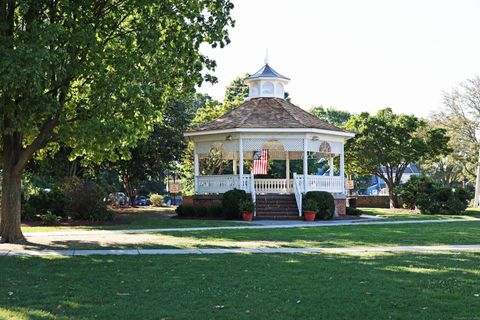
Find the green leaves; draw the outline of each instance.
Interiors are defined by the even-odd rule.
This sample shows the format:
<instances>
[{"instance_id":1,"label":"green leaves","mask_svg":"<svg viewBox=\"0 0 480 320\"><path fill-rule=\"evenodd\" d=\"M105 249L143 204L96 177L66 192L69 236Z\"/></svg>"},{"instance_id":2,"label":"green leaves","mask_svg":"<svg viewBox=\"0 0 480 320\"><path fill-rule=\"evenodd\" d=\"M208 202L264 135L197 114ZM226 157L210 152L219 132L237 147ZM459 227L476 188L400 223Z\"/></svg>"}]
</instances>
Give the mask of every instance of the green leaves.
<instances>
[{"instance_id":1,"label":"green leaves","mask_svg":"<svg viewBox=\"0 0 480 320\"><path fill-rule=\"evenodd\" d=\"M426 122L412 115L395 115L390 108L386 108L372 116L367 113L362 113L351 118L346 125L346 129L356 133L356 137L348 141L346 147L346 164L348 172L360 174L374 174L385 179L389 187L397 185L407 165L425 159L430 159L438 157L449 152L448 141L445 130L428 128Z\"/></svg>"}]
</instances>

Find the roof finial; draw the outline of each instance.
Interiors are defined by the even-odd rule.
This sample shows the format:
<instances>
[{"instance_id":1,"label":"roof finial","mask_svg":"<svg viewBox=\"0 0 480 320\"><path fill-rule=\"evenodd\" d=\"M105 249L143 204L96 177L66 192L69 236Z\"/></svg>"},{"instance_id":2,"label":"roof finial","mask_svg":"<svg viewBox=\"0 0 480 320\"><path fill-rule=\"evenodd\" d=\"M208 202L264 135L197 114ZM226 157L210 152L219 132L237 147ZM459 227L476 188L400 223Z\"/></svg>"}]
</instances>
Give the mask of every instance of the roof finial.
<instances>
[{"instance_id":1,"label":"roof finial","mask_svg":"<svg viewBox=\"0 0 480 320\"><path fill-rule=\"evenodd\" d=\"M265 57L265 61L264 59L265 64L268 64L269 62L268 51L268 47L266 50Z\"/></svg>"}]
</instances>

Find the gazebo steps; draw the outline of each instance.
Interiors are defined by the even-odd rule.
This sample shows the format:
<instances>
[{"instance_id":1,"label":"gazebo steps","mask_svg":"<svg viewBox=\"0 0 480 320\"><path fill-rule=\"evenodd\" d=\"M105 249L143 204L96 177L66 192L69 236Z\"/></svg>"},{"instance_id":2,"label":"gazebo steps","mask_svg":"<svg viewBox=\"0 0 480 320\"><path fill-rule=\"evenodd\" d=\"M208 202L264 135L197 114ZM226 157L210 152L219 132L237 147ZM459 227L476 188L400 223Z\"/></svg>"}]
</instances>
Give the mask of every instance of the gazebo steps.
<instances>
[{"instance_id":1,"label":"gazebo steps","mask_svg":"<svg viewBox=\"0 0 480 320\"><path fill-rule=\"evenodd\" d=\"M298 213L296 201L294 195L272 194L266 194L264 195L257 195L256 202L256 219L287 220L294 220L299 218Z\"/></svg>"}]
</instances>

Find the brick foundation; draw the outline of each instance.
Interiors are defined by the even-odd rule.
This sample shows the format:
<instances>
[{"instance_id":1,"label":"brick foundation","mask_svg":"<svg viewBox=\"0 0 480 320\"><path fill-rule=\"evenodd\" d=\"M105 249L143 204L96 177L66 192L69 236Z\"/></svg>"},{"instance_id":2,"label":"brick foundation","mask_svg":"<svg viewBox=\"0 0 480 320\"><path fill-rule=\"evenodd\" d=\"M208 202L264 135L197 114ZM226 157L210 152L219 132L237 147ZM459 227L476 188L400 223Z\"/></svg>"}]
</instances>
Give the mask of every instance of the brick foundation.
<instances>
[{"instance_id":1,"label":"brick foundation","mask_svg":"<svg viewBox=\"0 0 480 320\"><path fill-rule=\"evenodd\" d=\"M183 204L186 205L201 206L205 207L220 206L222 202L222 195L195 195L191 196L184 196L183 199Z\"/></svg>"},{"instance_id":2,"label":"brick foundation","mask_svg":"<svg viewBox=\"0 0 480 320\"><path fill-rule=\"evenodd\" d=\"M344 198L337 198L339 199L335 199L335 215L338 216L345 216L346 214L346 199Z\"/></svg>"}]
</instances>

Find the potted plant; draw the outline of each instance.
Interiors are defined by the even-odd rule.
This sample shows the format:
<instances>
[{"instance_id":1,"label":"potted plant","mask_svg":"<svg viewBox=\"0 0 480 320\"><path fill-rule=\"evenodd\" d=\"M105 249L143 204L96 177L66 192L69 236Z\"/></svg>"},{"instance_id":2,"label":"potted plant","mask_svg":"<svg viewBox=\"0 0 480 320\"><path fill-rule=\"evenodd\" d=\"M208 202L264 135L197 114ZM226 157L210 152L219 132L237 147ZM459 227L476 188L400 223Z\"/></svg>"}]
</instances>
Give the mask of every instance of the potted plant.
<instances>
[{"instance_id":1,"label":"potted plant","mask_svg":"<svg viewBox=\"0 0 480 320\"><path fill-rule=\"evenodd\" d=\"M249 199L245 199L245 200L240 201L239 206L240 212L241 210L243 220L248 221L252 221L253 219L253 213L255 209L255 205L253 201Z\"/></svg>"},{"instance_id":2,"label":"potted plant","mask_svg":"<svg viewBox=\"0 0 480 320\"><path fill-rule=\"evenodd\" d=\"M315 219L316 213L318 209L318 205L317 202L311 199L305 199L303 203L303 209L304 217L305 221L314 221Z\"/></svg>"}]
</instances>

